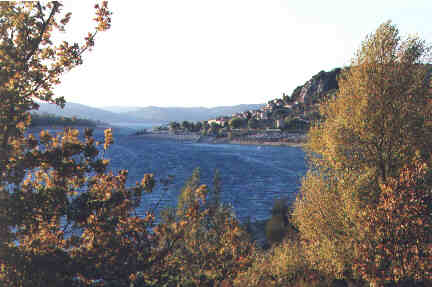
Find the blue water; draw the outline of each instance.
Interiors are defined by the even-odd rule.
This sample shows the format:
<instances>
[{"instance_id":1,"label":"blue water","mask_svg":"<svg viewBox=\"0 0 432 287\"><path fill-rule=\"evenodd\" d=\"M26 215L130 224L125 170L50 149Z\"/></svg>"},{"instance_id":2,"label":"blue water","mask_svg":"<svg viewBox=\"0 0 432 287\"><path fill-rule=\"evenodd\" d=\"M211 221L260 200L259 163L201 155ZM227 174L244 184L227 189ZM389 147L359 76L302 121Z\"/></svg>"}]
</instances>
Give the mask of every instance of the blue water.
<instances>
[{"instance_id":1,"label":"blue water","mask_svg":"<svg viewBox=\"0 0 432 287\"><path fill-rule=\"evenodd\" d=\"M133 184L141 179L145 173L153 173L157 180L163 179L174 174L174 184L170 185L167 191L163 190L162 185L159 183L152 194L145 194L138 212L142 214L161 200L160 206L175 206L180 190L195 168L200 167L201 184L207 184L210 188L215 170L219 170L222 186L222 201L231 204L237 216L241 221L249 217L252 221L269 218L274 199L284 197L294 200L300 185L301 178L306 172L305 155L301 148L295 147L251 146L242 145L187 143L177 141L148 139L134 136L130 136L132 130L120 129L114 129L114 143L104 157L111 160L110 168L115 172L121 169L128 169L129 173L128 184Z\"/></svg>"},{"instance_id":2,"label":"blue water","mask_svg":"<svg viewBox=\"0 0 432 287\"><path fill-rule=\"evenodd\" d=\"M171 175L175 176L173 183L165 191L163 185L159 183L151 194L144 193L141 206L137 210L139 215L143 215L149 208L153 208L159 200L159 209L168 206L175 206L181 189L192 174L194 168L200 168L201 184L207 184L211 190L215 170L219 170L222 190L221 198L223 202L231 205L237 217L242 221L249 218L253 221L265 219L271 216L271 210L274 200L283 197L292 202L295 198L300 186L301 179L306 172L305 154L301 148L289 147L191 143L168 140L147 139L139 136L132 136L133 132L144 127L138 126L134 129L120 128L113 128L114 143L105 154L105 158L110 159L109 169L116 172L122 169L128 169L128 186L140 181L145 173L153 173L157 182ZM96 129L94 133L96 140L103 142L103 129ZM51 129L52 134L62 129Z\"/></svg>"}]
</instances>

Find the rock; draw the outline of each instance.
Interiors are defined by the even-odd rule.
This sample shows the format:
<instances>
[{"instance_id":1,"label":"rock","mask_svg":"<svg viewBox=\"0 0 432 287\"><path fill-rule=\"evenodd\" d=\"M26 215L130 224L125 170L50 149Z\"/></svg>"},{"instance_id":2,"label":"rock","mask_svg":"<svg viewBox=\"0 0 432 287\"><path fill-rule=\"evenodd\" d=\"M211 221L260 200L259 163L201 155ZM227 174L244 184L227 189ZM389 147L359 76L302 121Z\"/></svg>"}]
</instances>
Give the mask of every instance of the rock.
<instances>
[{"instance_id":1,"label":"rock","mask_svg":"<svg viewBox=\"0 0 432 287\"><path fill-rule=\"evenodd\" d=\"M290 98L294 102L304 103L308 106L317 102L330 91L338 89L337 77L342 70L340 68L336 68L329 72L322 71L315 75L308 81L302 86L297 87L292 94Z\"/></svg>"}]
</instances>

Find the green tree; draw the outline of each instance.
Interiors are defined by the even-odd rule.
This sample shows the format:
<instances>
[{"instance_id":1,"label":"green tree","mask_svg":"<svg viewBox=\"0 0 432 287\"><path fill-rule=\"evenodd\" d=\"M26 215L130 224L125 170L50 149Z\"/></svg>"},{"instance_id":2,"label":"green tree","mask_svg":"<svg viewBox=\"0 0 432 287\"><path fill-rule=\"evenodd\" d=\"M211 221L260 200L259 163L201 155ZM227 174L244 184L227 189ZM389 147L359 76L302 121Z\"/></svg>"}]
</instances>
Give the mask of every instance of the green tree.
<instances>
[{"instance_id":1,"label":"green tree","mask_svg":"<svg viewBox=\"0 0 432 287\"><path fill-rule=\"evenodd\" d=\"M86 119L75 118L61 117L53 115L47 114L38 114L34 113L32 114L31 115L31 120L30 125L31 127L38 126L57 126L61 127L72 126L76 126L95 127L98 123L98 122Z\"/></svg>"},{"instance_id":2,"label":"green tree","mask_svg":"<svg viewBox=\"0 0 432 287\"><path fill-rule=\"evenodd\" d=\"M291 119L289 118L284 121L285 123L284 129L289 130L299 131L300 130L307 130L308 126L309 127L308 123L303 120L299 118L295 118Z\"/></svg>"},{"instance_id":3,"label":"green tree","mask_svg":"<svg viewBox=\"0 0 432 287\"><path fill-rule=\"evenodd\" d=\"M297 232L290 222L290 218L291 216L288 204L286 198L276 199L272 208L272 217L268 221L265 226L267 239L270 244L280 243L284 238L288 238L292 240L297 238Z\"/></svg>"},{"instance_id":4,"label":"green tree","mask_svg":"<svg viewBox=\"0 0 432 287\"><path fill-rule=\"evenodd\" d=\"M203 127L203 123L201 122L196 122L194 126L194 131L197 132L201 131L201 130Z\"/></svg>"},{"instance_id":5,"label":"green tree","mask_svg":"<svg viewBox=\"0 0 432 287\"><path fill-rule=\"evenodd\" d=\"M218 124L214 122L212 122L208 130L210 134L214 135L218 135L219 131L221 128L222 127Z\"/></svg>"},{"instance_id":6,"label":"green tree","mask_svg":"<svg viewBox=\"0 0 432 287\"><path fill-rule=\"evenodd\" d=\"M271 117L276 120L281 119L282 119L286 116L290 114L290 110L288 110L284 108L276 108L272 113Z\"/></svg>"},{"instance_id":7,"label":"green tree","mask_svg":"<svg viewBox=\"0 0 432 287\"><path fill-rule=\"evenodd\" d=\"M383 24L363 42L350 67L344 70L339 77L339 90L336 97L327 100L320 108L322 119L310 129L308 136L307 150L311 168L303 180L301 192L296 201L294 216L295 221L305 242L308 260L323 271L346 277L360 276L352 267L358 257L360 244L374 239L366 236L360 241L364 226L369 219L363 215L365 211L375 209L382 193L382 188L398 177L405 165L409 165L416 156L425 161L429 156L432 148L431 103L431 89L426 62L430 49L424 41L417 38L401 39L397 28L389 22ZM416 241L424 239L414 236L408 240Z\"/></svg>"},{"instance_id":8,"label":"green tree","mask_svg":"<svg viewBox=\"0 0 432 287\"><path fill-rule=\"evenodd\" d=\"M248 121L248 126L250 129L254 129L258 128L258 124L259 124L257 119L255 118L250 118Z\"/></svg>"},{"instance_id":9,"label":"green tree","mask_svg":"<svg viewBox=\"0 0 432 287\"><path fill-rule=\"evenodd\" d=\"M244 122L245 123L243 119L236 117L232 119L229 122L230 127L233 129L238 129L244 126Z\"/></svg>"},{"instance_id":10,"label":"green tree","mask_svg":"<svg viewBox=\"0 0 432 287\"><path fill-rule=\"evenodd\" d=\"M204 121L201 129L201 134L204 135L208 135L210 127L207 121Z\"/></svg>"},{"instance_id":11,"label":"green tree","mask_svg":"<svg viewBox=\"0 0 432 287\"><path fill-rule=\"evenodd\" d=\"M221 181L220 174L219 170L216 169L214 174L213 181L213 187L212 198L213 204L218 205L221 203L220 197L221 195L222 190L221 185Z\"/></svg>"},{"instance_id":12,"label":"green tree","mask_svg":"<svg viewBox=\"0 0 432 287\"><path fill-rule=\"evenodd\" d=\"M181 124L182 129L185 131L189 131L191 130L191 126L194 124L187 121L183 121Z\"/></svg>"},{"instance_id":13,"label":"green tree","mask_svg":"<svg viewBox=\"0 0 432 287\"><path fill-rule=\"evenodd\" d=\"M180 129L181 126L180 125L178 122L172 121L174 122L170 122L169 124L169 128L173 131L176 131Z\"/></svg>"}]
</instances>

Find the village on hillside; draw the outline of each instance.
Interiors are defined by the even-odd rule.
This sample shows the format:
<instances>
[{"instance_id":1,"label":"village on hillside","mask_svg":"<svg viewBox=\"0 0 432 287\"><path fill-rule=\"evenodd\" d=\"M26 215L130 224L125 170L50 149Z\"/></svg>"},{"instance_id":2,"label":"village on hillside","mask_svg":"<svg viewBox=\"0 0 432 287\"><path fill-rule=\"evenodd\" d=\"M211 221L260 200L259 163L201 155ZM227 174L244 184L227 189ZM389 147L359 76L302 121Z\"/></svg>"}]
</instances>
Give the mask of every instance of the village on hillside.
<instances>
[{"instance_id":1,"label":"village on hillside","mask_svg":"<svg viewBox=\"0 0 432 287\"><path fill-rule=\"evenodd\" d=\"M290 95L283 93L281 98L277 98L269 101L261 108L232 114L233 115L223 115L206 121L194 122L185 121L181 122L172 122L165 126L156 127L152 132L161 133L168 133L172 135L195 135L210 136L220 138L225 138L235 141L244 141L275 142L282 141L293 142L291 141L301 142L312 123L320 118L318 110L320 102L335 94L338 88L337 81L337 77L341 71L340 67L328 72L322 71L315 75L303 85L296 88Z\"/></svg>"}]
</instances>

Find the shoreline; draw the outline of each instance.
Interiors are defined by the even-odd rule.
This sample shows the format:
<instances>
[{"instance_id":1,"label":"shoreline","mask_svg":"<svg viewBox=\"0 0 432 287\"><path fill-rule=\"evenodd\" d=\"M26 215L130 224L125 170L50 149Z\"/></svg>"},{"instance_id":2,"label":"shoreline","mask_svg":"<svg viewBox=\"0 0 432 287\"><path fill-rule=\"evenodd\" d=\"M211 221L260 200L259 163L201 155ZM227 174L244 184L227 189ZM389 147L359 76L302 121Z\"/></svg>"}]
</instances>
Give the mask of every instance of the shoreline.
<instances>
[{"instance_id":1,"label":"shoreline","mask_svg":"<svg viewBox=\"0 0 432 287\"><path fill-rule=\"evenodd\" d=\"M130 137L139 137L145 139L151 139L168 140L182 142L192 143L215 144L245 145L264 146L298 147L303 147L306 142L306 134L300 133L289 133L281 135L278 137L267 136L265 132L256 134L251 138L245 137L245 136L232 139L228 139L228 137L220 137L197 134L198 133L175 133L163 131L159 132L153 131L138 135L131 134ZM61 130L65 127L55 126L37 126L35 127L31 127L28 131L31 133L38 133L42 130ZM96 130L111 128L114 126L98 126L94 127L82 126L70 126L70 128L90 128Z\"/></svg>"},{"instance_id":2,"label":"shoreline","mask_svg":"<svg viewBox=\"0 0 432 287\"><path fill-rule=\"evenodd\" d=\"M193 133L186 133L176 134L168 132L149 132L145 134L135 135L130 136L145 138L150 139L159 139L172 140L182 142L189 142L209 144L228 144L245 145L268 146L278 146L299 147L303 147L305 143L305 134L296 133L290 134L290 137L274 138L267 138L263 137L254 139L243 138L231 139L231 140L226 137L205 136Z\"/></svg>"},{"instance_id":3,"label":"shoreline","mask_svg":"<svg viewBox=\"0 0 432 287\"><path fill-rule=\"evenodd\" d=\"M89 128L95 130L104 130L108 128L112 128L112 126L107 125L87 126L81 126L73 125L69 126L51 125L39 125L35 126L32 126L27 129L29 133L38 133L43 130L54 131L61 131L65 129L65 128L78 129L82 129Z\"/></svg>"}]
</instances>

